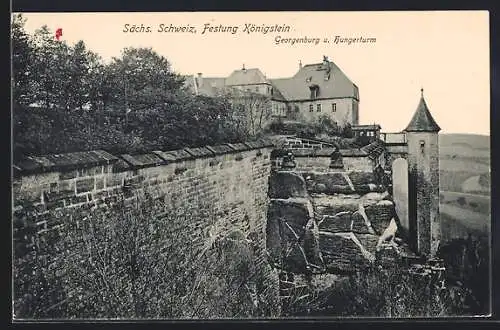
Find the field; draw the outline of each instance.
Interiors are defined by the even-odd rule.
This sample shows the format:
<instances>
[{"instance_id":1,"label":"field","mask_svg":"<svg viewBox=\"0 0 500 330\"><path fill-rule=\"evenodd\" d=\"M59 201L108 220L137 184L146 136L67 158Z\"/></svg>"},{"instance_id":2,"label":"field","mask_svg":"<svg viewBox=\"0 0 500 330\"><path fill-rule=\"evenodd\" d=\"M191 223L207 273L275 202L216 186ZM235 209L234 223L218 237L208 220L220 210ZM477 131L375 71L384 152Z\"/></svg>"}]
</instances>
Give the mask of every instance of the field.
<instances>
[{"instance_id":1,"label":"field","mask_svg":"<svg viewBox=\"0 0 500 330\"><path fill-rule=\"evenodd\" d=\"M491 183L490 174L490 140L489 136L466 134L441 134L440 139L440 210L443 227L443 240L454 238L465 237L469 234L476 235L484 235L489 233L491 224L491 208L490 187Z\"/></svg>"},{"instance_id":2,"label":"field","mask_svg":"<svg viewBox=\"0 0 500 330\"><path fill-rule=\"evenodd\" d=\"M443 134L439 136L440 152L440 190L445 191L476 193L485 195L489 195L490 189L490 145L489 136L466 134Z\"/></svg>"}]
</instances>

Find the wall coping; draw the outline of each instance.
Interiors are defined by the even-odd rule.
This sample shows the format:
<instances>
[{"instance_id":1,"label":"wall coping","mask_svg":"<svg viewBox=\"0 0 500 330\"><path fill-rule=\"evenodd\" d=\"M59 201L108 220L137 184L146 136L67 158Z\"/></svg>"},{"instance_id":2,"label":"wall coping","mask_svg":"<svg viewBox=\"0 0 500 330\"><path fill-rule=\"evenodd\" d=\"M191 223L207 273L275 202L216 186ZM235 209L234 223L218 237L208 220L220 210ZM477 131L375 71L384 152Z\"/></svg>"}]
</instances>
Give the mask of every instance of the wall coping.
<instances>
[{"instance_id":1,"label":"wall coping","mask_svg":"<svg viewBox=\"0 0 500 330\"><path fill-rule=\"evenodd\" d=\"M14 175L35 174L51 172L63 172L83 168L106 165L112 165L119 171L133 170L143 168L170 164L183 161L241 152L270 147L275 146L269 139L260 139L258 140L232 144L228 143L219 145L207 146L164 151L158 150L145 153L135 154L126 154L114 155L103 150L97 150L39 156L27 156L13 164Z\"/></svg>"},{"instance_id":2,"label":"wall coping","mask_svg":"<svg viewBox=\"0 0 500 330\"><path fill-rule=\"evenodd\" d=\"M281 157L289 153L292 153L294 157L329 157L337 150L334 148L310 149L309 148L305 149L293 149L284 148L282 149L275 149L275 152L273 153L273 157ZM364 150L360 149L340 149L339 151L342 157L368 157L369 153Z\"/></svg>"}]
</instances>

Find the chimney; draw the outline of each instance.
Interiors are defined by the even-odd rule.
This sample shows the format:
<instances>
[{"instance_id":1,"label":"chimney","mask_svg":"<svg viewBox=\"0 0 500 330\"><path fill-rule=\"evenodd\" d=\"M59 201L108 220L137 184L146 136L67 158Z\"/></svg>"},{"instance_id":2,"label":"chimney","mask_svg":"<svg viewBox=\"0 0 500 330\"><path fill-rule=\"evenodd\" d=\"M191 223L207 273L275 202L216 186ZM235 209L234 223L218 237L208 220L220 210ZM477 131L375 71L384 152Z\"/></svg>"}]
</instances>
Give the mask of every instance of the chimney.
<instances>
[{"instance_id":1,"label":"chimney","mask_svg":"<svg viewBox=\"0 0 500 330\"><path fill-rule=\"evenodd\" d=\"M246 71L245 64L242 65L242 70L245 71Z\"/></svg>"},{"instance_id":2,"label":"chimney","mask_svg":"<svg viewBox=\"0 0 500 330\"><path fill-rule=\"evenodd\" d=\"M299 62L299 71L302 67L302 63L300 59Z\"/></svg>"},{"instance_id":3,"label":"chimney","mask_svg":"<svg viewBox=\"0 0 500 330\"><path fill-rule=\"evenodd\" d=\"M202 73L197 73L197 75L196 82L198 87L200 87L202 84L203 80Z\"/></svg>"}]
</instances>

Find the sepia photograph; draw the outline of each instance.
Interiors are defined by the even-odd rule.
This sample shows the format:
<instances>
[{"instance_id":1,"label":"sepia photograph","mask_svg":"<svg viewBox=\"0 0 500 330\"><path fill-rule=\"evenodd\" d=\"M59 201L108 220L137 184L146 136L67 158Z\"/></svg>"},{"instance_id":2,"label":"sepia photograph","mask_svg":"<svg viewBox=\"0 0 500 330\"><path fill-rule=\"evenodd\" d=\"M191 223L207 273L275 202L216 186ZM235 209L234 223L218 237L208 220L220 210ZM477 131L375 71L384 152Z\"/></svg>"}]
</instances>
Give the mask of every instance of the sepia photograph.
<instances>
[{"instance_id":1,"label":"sepia photograph","mask_svg":"<svg viewBox=\"0 0 500 330\"><path fill-rule=\"evenodd\" d=\"M207 320L335 319L484 318L491 316L491 291L490 44L488 11L432 11L284 12L77 12L51 13L17 12L11 13L12 219L12 321Z\"/></svg>"}]
</instances>

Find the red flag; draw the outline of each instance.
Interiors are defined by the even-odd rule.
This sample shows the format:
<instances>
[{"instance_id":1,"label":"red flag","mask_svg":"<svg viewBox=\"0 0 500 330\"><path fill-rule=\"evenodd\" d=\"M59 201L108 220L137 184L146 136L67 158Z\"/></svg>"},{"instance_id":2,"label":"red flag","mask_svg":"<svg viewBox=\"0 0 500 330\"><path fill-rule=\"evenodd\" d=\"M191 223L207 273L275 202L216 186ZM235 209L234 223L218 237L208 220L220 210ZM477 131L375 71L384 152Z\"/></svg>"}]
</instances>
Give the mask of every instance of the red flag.
<instances>
[{"instance_id":1,"label":"red flag","mask_svg":"<svg viewBox=\"0 0 500 330\"><path fill-rule=\"evenodd\" d=\"M55 36L58 41L63 34L62 31L62 28L58 28L56 31Z\"/></svg>"}]
</instances>

